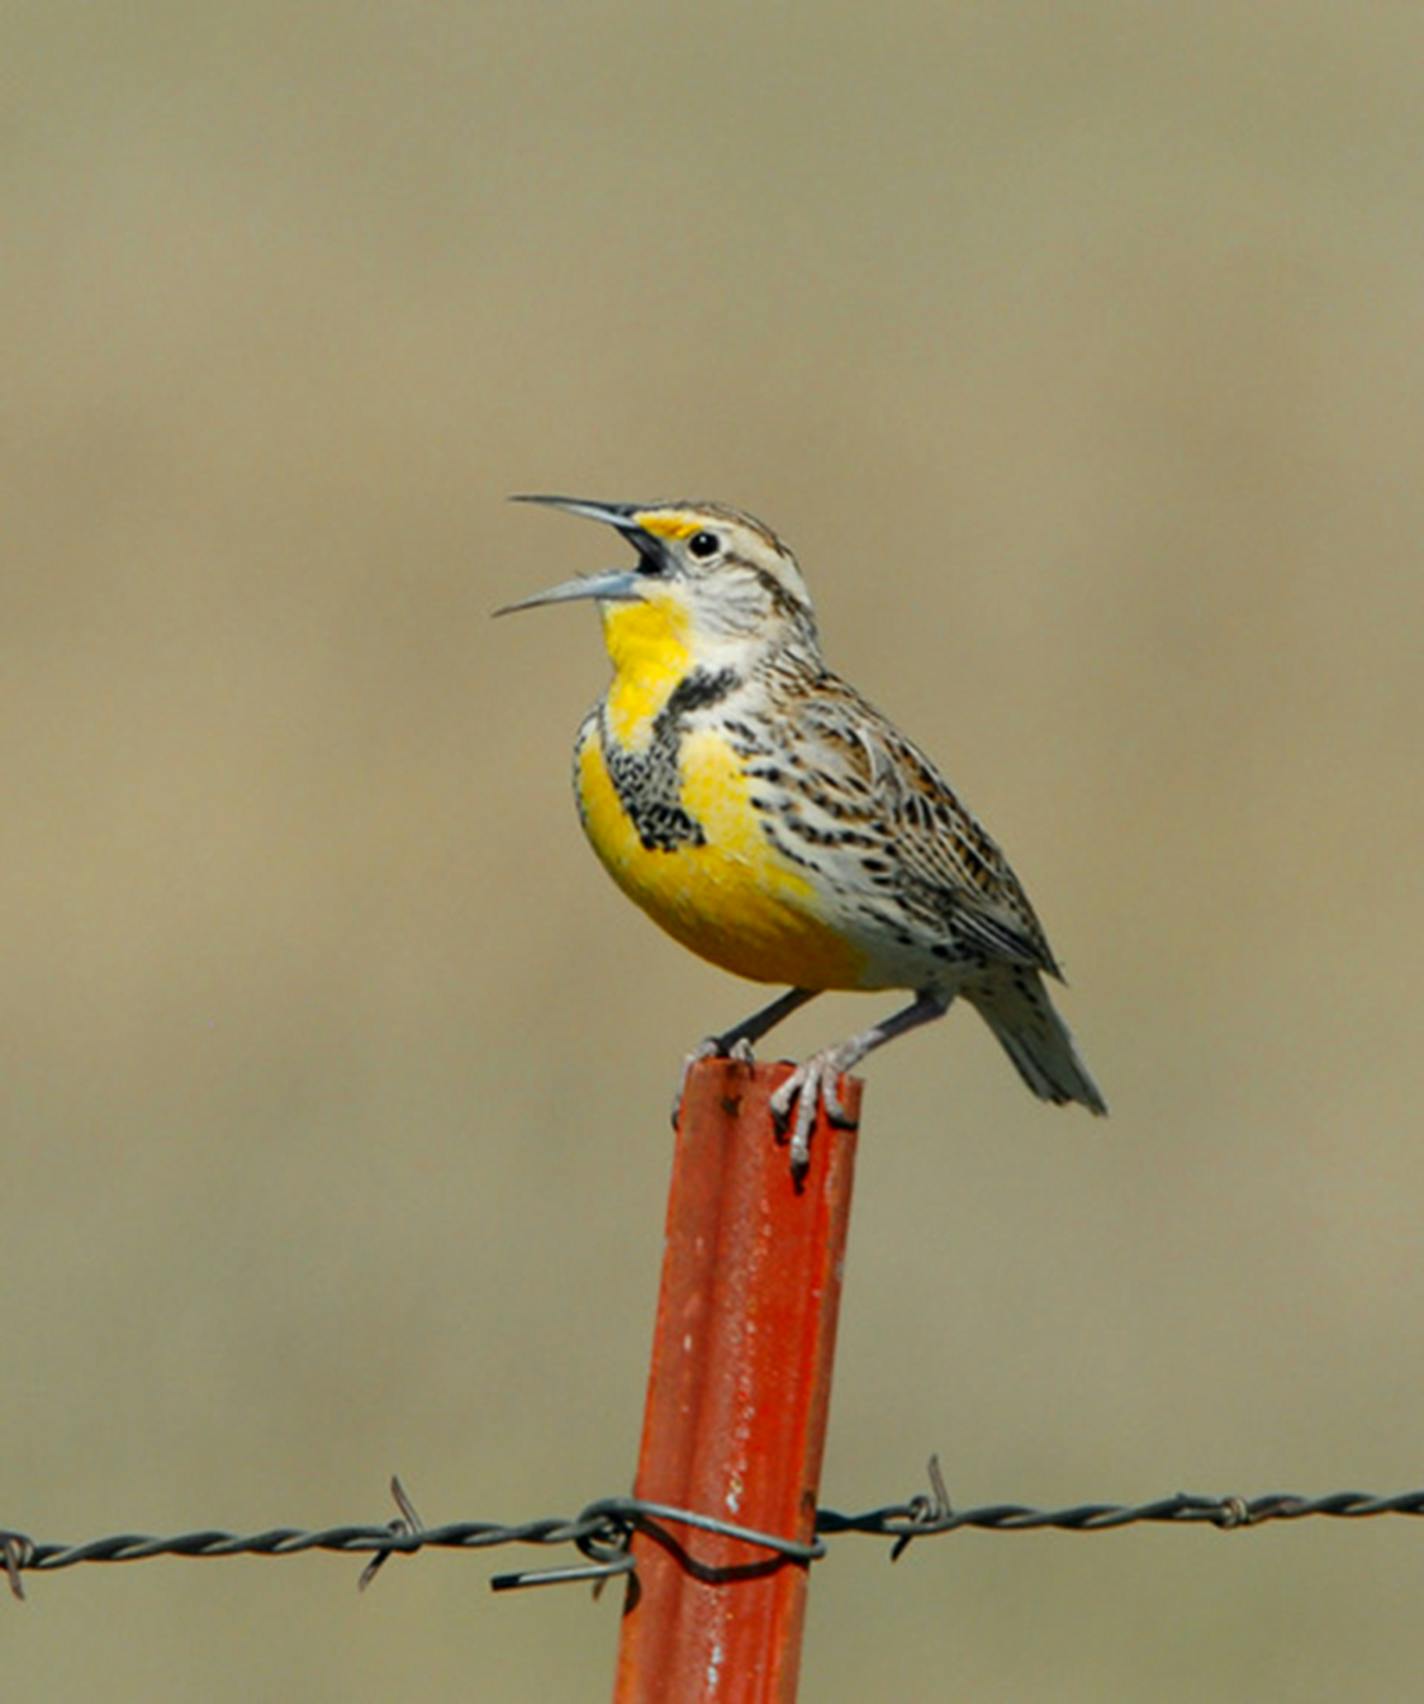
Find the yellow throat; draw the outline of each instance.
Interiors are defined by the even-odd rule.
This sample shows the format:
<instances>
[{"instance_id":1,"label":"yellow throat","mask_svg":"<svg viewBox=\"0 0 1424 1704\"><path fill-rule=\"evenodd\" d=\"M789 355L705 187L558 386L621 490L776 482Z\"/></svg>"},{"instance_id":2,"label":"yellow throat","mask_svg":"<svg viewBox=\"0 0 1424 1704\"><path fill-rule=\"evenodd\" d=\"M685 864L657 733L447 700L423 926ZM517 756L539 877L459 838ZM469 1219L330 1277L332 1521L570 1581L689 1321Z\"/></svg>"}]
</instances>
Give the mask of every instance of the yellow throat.
<instances>
[{"instance_id":1,"label":"yellow throat","mask_svg":"<svg viewBox=\"0 0 1424 1704\"><path fill-rule=\"evenodd\" d=\"M610 730L622 745L637 749L649 739L653 722L678 683L691 669L690 621L685 609L668 598L600 604L605 644L616 673L606 698Z\"/></svg>"}]
</instances>

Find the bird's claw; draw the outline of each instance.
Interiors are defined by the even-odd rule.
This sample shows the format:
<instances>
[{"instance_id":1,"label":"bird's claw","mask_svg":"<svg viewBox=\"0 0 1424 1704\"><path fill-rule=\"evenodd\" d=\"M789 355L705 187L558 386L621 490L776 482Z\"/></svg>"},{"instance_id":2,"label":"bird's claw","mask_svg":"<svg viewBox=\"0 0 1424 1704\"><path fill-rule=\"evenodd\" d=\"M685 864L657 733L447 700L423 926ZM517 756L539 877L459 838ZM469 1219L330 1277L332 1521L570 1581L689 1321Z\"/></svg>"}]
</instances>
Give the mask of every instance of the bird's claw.
<instances>
[{"instance_id":1,"label":"bird's claw","mask_svg":"<svg viewBox=\"0 0 1424 1704\"><path fill-rule=\"evenodd\" d=\"M845 1066L837 1049L830 1049L811 1057L793 1071L773 1094L769 1104L777 1134L789 1137L790 1164L793 1177L798 1181L804 1177L810 1162L810 1141L818 1106L823 1109L828 1123L837 1128L850 1128L853 1122L840 1097L839 1078Z\"/></svg>"},{"instance_id":2,"label":"bird's claw","mask_svg":"<svg viewBox=\"0 0 1424 1704\"><path fill-rule=\"evenodd\" d=\"M679 1087L671 1107L671 1123L676 1130L687 1087L689 1075L696 1065L709 1058L726 1058L748 1065L755 1063L752 1044L745 1038L740 1038L728 1044L724 1036L709 1036L701 1041L685 1058Z\"/></svg>"}]
</instances>

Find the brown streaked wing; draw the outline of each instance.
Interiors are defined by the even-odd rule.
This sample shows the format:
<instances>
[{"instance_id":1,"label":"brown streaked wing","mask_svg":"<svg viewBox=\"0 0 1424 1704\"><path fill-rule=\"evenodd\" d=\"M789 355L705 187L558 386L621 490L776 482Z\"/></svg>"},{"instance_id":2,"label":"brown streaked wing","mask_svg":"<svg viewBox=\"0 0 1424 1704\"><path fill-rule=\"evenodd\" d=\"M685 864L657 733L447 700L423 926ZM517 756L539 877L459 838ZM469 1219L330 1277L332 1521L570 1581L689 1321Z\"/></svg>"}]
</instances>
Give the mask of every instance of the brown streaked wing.
<instances>
[{"instance_id":1,"label":"brown streaked wing","mask_svg":"<svg viewBox=\"0 0 1424 1704\"><path fill-rule=\"evenodd\" d=\"M857 691L837 677L826 672L810 688L784 698L779 706L811 746L828 745L836 751L841 772L850 778L856 816L877 822L897 864L950 933L993 958L1032 964L1056 976L1059 970L1040 922L1001 849L953 791L930 759Z\"/></svg>"}]
</instances>

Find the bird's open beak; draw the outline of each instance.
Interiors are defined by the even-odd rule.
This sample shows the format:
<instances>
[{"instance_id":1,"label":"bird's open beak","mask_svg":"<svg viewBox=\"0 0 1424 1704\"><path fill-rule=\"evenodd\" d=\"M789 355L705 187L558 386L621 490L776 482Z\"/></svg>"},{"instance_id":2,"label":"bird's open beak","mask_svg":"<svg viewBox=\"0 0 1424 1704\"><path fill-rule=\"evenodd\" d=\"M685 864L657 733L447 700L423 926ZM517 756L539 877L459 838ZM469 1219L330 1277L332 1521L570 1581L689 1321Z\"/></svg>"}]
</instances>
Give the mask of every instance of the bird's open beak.
<instances>
[{"instance_id":1,"label":"bird's open beak","mask_svg":"<svg viewBox=\"0 0 1424 1704\"><path fill-rule=\"evenodd\" d=\"M544 591L502 607L493 612L495 617L559 602L587 599L615 602L638 601L642 595L638 587L638 574L636 570L609 570L566 581Z\"/></svg>"},{"instance_id":2,"label":"bird's open beak","mask_svg":"<svg viewBox=\"0 0 1424 1704\"><path fill-rule=\"evenodd\" d=\"M638 601L643 597L638 570L634 569L612 569L564 582L545 591L503 607L493 612L498 616L558 602L588 599L615 602ZM637 526L633 519L637 505L608 503L557 496L520 494L513 501L537 503L615 527L642 556L656 556L658 542Z\"/></svg>"}]
</instances>

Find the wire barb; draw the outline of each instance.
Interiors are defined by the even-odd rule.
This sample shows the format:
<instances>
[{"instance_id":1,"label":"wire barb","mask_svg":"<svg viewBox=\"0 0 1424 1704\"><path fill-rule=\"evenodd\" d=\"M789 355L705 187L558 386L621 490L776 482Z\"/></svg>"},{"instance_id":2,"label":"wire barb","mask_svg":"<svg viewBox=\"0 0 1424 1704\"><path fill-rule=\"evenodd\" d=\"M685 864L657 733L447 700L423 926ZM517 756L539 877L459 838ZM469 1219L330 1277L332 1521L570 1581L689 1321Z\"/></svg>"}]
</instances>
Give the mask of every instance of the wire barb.
<instances>
[{"instance_id":1,"label":"wire barb","mask_svg":"<svg viewBox=\"0 0 1424 1704\"><path fill-rule=\"evenodd\" d=\"M393 1475L390 1481L390 1490L400 1512L400 1516L388 1523L388 1531L399 1536L416 1536L424 1533L424 1527L398 1475ZM358 1591L365 1591L394 1551L389 1547L378 1552L364 1568L358 1580Z\"/></svg>"},{"instance_id":2,"label":"wire barb","mask_svg":"<svg viewBox=\"0 0 1424 1704\"><path fill-rule=\"evenodd\" d=\"M34 1566L34 1555L35 1547L30 1539L19 1533L0 1529L0 1559L3 1563L11 1593L19 1601L26 1600L21 1575L22 1569Z\"/></svg>"},{"instance_id":3,"label":"wire barb","mask_svg":"<svg viewBox=\"0 0 1424 1704\"><path fill-rule=\"evenodd\" d=\"M911 1499L907 1519L929 1532L944 1530L944 1523L953 1519L951 1502L937 1453L932 1453L927 1464L927 1472L931 1489L929 1495L919 1494ZM905 1529L897 1538L891 1549L890 1561L895 1563L920 1533Z\"/></svg>"}]
</instances>

